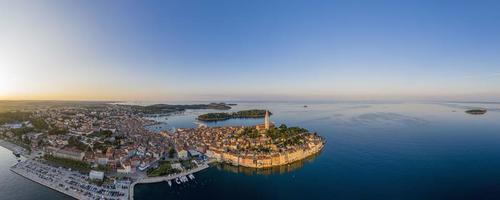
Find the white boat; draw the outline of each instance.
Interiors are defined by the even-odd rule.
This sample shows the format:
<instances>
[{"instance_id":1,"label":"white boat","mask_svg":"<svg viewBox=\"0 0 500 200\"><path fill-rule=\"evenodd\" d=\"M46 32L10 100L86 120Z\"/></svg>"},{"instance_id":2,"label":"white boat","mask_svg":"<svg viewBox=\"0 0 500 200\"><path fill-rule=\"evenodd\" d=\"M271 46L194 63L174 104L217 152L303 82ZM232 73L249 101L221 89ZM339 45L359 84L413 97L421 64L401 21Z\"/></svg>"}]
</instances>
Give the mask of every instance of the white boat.
<instances>
[{"instance_id":1,"label":"white boat","mask_svg":"<svg viewBox=\"0 0 500 200\"><path fill-rule=\"evenodd\" d=\"M177 184L181 184L181 183L178 177L177 179L176 177L175 181Z\"/></svg>"},{"instance_id":2,"label":"white boat","mask_svg":"<svg viewBox=\"0 0 500 200\"><path fill-rule=\"evenodd\" d=\"M172 182L170 180L166 181L168 182L169 186L172 186Z\"/></svg>"},{"instance_id":3,"label":"white boat","mask_svg":"<svg viewBox=\"0 0 500 200\"><path fill-rule=\"evenodd\" d=\"M188 176L191 180L195 179L195 178L193 174L189 174Z\"/></svg>"}]
</instances>

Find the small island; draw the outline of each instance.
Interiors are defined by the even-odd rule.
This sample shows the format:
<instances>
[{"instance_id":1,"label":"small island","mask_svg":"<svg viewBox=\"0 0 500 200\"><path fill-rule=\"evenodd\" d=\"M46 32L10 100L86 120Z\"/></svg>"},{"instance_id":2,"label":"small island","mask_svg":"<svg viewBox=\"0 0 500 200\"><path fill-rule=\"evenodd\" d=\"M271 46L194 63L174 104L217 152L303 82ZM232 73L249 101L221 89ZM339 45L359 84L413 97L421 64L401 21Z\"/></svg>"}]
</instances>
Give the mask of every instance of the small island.
<instances>
[{"instance_id":1,"label":"small island","mask_svg":"<svg viewBox=\"0 0 500 200\"><path fill-rule=\"evenodd\" d=\"M222 113L210 113L199 115L197 119L200 121L210 122L221 121L232 119L245 118L264 118L266 114L266 110L253 109L251 110L244 110L236 112L230 113L220 112ZM270 116L273 113L269 113Z\"/></svg>"},{"instance_id":2,"label":"small island","mask_svg":"<svg viewBox=\"0 0 500 200\"><path fill-rule=\"evenodd\" d=\"M485 109L473 109L465 111L467 113L473 115L482 115L486 113L488 111Z\"/></svg>"}]
</instances>

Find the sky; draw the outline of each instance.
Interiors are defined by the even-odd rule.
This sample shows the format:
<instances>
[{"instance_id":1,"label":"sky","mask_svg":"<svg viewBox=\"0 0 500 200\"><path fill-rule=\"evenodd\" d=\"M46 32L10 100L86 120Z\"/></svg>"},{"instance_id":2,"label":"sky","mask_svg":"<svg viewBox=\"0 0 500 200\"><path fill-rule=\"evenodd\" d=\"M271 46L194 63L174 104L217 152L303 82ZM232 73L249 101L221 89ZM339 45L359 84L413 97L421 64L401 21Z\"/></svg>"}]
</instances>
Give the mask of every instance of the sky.
<instances>
[{"instance_id":1,"label":"sky","mask_svg":"<svg viewBox=\"0 0 500 200\"><path fill-rule=\"evenodd\" d=\"M348 100L395 99L500 101L500 1L447 1L443 0L393 1L347 1L246 0L112 1L75 1L37 0L29 1L0 0L0 100L111 100L144 101L193 100Z\"/></svg>"}]
</instances>

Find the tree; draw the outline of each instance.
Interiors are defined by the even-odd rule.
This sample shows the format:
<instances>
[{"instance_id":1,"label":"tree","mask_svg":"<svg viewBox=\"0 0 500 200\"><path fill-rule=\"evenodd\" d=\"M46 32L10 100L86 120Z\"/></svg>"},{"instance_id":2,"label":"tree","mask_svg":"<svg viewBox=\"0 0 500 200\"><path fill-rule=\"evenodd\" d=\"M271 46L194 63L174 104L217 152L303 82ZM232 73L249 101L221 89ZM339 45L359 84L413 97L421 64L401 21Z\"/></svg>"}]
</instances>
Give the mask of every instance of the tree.
<instances>
[{"instance_id":1,"label":"tree","mask_svg":"<svg viewBox=\"0 0 500 200\"><path fill-rule=\"evenodd\" d=\"M176 152L174 148L170 148L168 154L169 158L173 158Z\"/></svg>"},{"instance_id":2,"label":"tree","mask_svg":"<svg viewBox=\"0 0 500 200\"><path fill-rule=\"evenodd\" d=\"M35 129L40 130L44 130L48 129L49 125L41 118L33 118L32 117L31 122Z\"/></svg>"},{"instance_id":3,"label":"tree","mask_svg":"<svg viewBox=\"0 0 500 200\"><path fill-rule=\"evenodd\" d=\"M287 128L288 127L284 124L281 124L279 128L279 129L286 130Z\"/></svg>"}]
</instances>

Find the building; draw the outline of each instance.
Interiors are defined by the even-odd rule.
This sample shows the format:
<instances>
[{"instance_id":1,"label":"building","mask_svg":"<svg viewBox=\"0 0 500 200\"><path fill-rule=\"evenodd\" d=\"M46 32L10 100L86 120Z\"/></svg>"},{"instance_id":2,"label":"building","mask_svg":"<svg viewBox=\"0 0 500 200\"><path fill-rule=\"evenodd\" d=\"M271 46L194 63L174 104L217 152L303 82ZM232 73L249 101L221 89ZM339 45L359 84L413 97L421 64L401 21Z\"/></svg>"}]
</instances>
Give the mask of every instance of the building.
<instances>
[{"instance_id":1,"label":"building","mask_svg":"<svg viewBox=\"0 0 500 200\"><path fill-rule=\"evenodd\" d=\"M258 131L265 131L275 127L274 123L270 122L270 118L268 110L266 110L264 122L264 124L260 124L255 127Z\"/></svg>"},{"instance_id":2,"label":"building","mask_svg":"<svg viewBox=\"0 0 500 200\"><path fill-rule=\"evenodd\" d=\"M179 151L178 152L178 157L182 159L184 159L188 158L188 151L187 151L183 149Z\"/></svg>"},{"instance_id":3,"label":"building","mask_svg":"<svg viewBox=\"0 0 500 200\"><path fill-rule=\"evenodd\" d=\"M91 170L89 174L89 178L92 180L101 180L101 182L104 178L104 172L99 171Z\"/></svg>"},{"instance_id":4,"label":"building","mask_svg":"<svg viewBox=\"0 0 500 200\"><path fill-rule=\"evenodd\" d=\"M188 150L189 155L192 157L196 158L201 156L201 153L195 150Z\"/></svg>"},{"instance_id":5,"label":"building","mask_svg":"<svg viewBox=\"0 0 500 200\"><path fill-rule=\"evenodd\" d=\"M119 173L123 173L126 174L131 173L132 169L131 165L129 164L131 163L123 163L120 168L117 169L118 174Z\"/></svg>"},{"instance_id":6,"label":"building","mask_svg":"<svg viewBox=\"0 0 500 200\"><path fill-rule=\"evenodd\" d=\"M85 153L82 151L75 148L70 148L66 147L61 149L53 148L54 147L49 147L49 149L48 149L52 156L60 158L69 159L73 160L82 161L84 157Z\"/></svg>"}]
</instances>

